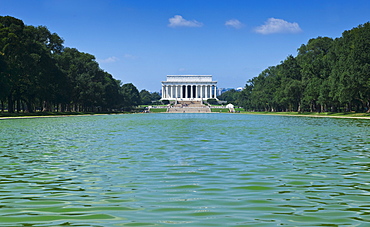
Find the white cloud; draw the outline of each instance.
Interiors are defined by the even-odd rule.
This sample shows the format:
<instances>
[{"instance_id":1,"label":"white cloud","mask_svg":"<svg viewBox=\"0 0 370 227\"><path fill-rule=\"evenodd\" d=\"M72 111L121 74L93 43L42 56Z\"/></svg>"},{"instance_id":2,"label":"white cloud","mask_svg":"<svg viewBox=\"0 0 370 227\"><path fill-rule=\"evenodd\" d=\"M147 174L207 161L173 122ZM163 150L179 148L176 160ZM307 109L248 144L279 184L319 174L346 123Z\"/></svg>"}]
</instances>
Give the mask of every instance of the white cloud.
<instances>
[{"instance_id":1,"label":"white cloud","mask_svg":"<svg viewBox=\"0 0 370 227\"><path fill-rule=\"evenodd\" d=\"M190 21L185 19L181 16L179 15L175 15L175 16L169 19L170 24L169 22L168 26L171 27L202 27L203 25L203 24L195 20Z\"/></svg>"},{"instance_id":2,"label":"white cloud","mask_svg":"<svg viewBox=\"0 0 370 227\"><path fill-rule=\"evenodd\" d=\"M235 19L230 19L232 20L229 20L225 22L225 26L232 27L238 29L242 28L243 26L243 25L239 20Z\"/></svg>"},{"instance_id":3,"label":"white cloud","mask_svg":"<svg viewBox=\"0 0 370 227\"><path fill-rule=\"evenodd\" d=\"M284 33L297 33L302 31L303 30L299 27L298 23L291 23L281 19L271 18L269 18L265 23L264 25L260 26L255 29L255 32L262 34Z\"/></svg>"},{"instance_id":4,"label":"white cloud","mask_svg":"<svg viewBox=\"0 0 370 227\"><path fill-rule=\"evenodd\" d=\"M124 58L129 59L133 59L131 60L137 59L137 56L135 56L130 54L126 54L125 53Z\"/></svg>"},{"instance_id":5,"label":"white cloud","mask_svg":"<svg viewBox=\"0 0 370 227\"><path fill-rule=\"evenodd\" d=\"M111 57L107 57L109 58L99 60L101 64L102 63L110 63L117 62L119 59L117 57L113 56Z\"/></svg>"}]
</instances>

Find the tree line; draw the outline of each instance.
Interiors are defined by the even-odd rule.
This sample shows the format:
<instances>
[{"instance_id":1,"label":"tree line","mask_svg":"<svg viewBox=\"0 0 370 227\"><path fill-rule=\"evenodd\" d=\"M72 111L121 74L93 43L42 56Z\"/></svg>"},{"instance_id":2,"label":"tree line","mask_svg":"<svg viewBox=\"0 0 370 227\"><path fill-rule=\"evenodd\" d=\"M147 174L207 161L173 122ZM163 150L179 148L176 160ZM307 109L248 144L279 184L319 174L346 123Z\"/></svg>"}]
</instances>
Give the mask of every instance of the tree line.
<instances>
[{"instance_id":1,"label":"tree line","mask_svg":"<svg viewBox=\"0 0 370 227\"><path fill-rule=\"evenodd\" d=\"M343 32L341 37L334 39L327 37L318 37L309 40L307 44L302 44L298 49L297 56L289 56L278 65L269 67L257 76L249 80L242 92L232 91L225 92L221 98L227 99L249 111L267 111L328 112L347 112L351 111L364 112L370 112L370 22L364 24L347 31Z\"/></svg>"},{"instance_id":2,"label":"tree line","mask_svg":"<svg viewBox=\"0 0 370 227\"><path fill-rule=\"evenodd\" d=\"M100 68L93 55L81 52L74 48L64 47L62 38L55 33L51 33L46 27L42 26L37 27L26 25L21 20L8 16L0 16L0 93L1 111L7 109L9 113L42 111L73 112L129 111L135 106L141 104L141 97L136 87L132 83L124 84Z\"/></svg>"}]
</instances>

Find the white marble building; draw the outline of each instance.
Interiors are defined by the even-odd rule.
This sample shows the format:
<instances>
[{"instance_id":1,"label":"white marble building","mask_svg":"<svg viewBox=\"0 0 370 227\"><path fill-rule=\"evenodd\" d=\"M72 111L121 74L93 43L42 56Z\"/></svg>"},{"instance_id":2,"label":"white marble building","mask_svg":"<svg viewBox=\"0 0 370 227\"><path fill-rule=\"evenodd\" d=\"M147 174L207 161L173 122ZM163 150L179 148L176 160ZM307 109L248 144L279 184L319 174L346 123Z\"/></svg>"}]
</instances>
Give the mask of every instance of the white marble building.
<instances>
[{"instance_id":1,"label":"white marble building","mask_svg":"<svg viewBox=\"0 0 370 227\"><path fill-rule=\"evenodd\" d=\"M212 81L212 75L167 75L167 80L162 82L162 100L181 100L188 101L192 100L196 101L205 100L212 98L217 99L217 81Z\"/></svg>"}]
</instances>

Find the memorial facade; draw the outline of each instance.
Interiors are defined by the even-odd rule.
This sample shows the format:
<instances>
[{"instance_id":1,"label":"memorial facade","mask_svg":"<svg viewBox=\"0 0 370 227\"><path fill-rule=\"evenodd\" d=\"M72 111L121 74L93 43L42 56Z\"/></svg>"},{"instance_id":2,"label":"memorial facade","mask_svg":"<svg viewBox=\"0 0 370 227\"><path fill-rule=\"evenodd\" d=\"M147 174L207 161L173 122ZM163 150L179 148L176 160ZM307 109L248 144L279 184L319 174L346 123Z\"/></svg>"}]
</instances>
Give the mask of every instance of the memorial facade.
<instances>
[{"instance_id":1,"label":"memorial facade","mask_svg":"<svg viewBox=\"0 0 370 227\"><path fill-rule=\"evenodd\" d=\"M193 100L197 101L211 99L217 99L217 81L212 81L212 75L167 75L167 80L162 82L162 100L182 100L187 101Z\"/></svg>"}]
</instances>

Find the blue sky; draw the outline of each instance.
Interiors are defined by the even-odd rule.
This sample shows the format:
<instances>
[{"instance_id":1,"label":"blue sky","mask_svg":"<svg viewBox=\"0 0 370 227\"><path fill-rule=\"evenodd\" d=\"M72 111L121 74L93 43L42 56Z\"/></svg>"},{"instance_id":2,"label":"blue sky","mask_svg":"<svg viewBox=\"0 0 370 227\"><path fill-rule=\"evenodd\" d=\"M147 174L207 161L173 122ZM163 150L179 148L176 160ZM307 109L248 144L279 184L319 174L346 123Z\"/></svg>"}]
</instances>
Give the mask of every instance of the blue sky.
<instances>
[{"instance_id":1,"label":"blue sky","mask_svg":"<svg viewBox=\"0 0 370 227\"><path fill-rule=\"evenodd\" d=\"M25 24L35 26L42 25L61 36L65 41L64 45L94 55L102 68L124 83L133 83L139 90L160 91L161 81L166 80L166 75L197 74L213 75L213 79L218 81L218 87L243 87L247 81L268 67L277 64L289 55L295 56L300 45L305 44L308 40L319 36L340 37L343 31L370 21L370 0L331 0L283 1L273 0L269 1L249 0L0 0L0 16L9 15L23 20Z\"/></svg>"}]
</instances>

